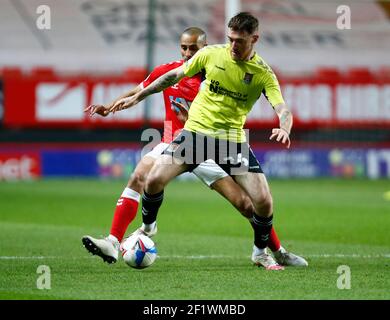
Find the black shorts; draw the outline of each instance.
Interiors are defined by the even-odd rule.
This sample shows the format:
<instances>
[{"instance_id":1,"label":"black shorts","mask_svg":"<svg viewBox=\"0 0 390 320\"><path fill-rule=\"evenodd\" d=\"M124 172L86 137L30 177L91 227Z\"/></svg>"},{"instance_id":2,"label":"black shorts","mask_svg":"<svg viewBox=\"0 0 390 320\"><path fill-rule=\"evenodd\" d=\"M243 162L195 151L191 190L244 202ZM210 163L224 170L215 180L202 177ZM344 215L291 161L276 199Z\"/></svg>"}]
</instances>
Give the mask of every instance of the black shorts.
<instances>
[{"instance_id":1,"label":"black shorts","mask_svg":"<svg viewBox=\"0 0 390 320\"><path fill-rule=\"evenodd\" d=\"M189 166L188 171L191 171L201 163L209 159L213 159L224 171L230 175L236 175L248 172L263 173L260 165L256 157L247 142L242 143L230 142L226 140L217 139L210 136L185 130L182 131L170 144L164 151L163 154L170 155L183 162Z\"/></svg>"}]
</instances>

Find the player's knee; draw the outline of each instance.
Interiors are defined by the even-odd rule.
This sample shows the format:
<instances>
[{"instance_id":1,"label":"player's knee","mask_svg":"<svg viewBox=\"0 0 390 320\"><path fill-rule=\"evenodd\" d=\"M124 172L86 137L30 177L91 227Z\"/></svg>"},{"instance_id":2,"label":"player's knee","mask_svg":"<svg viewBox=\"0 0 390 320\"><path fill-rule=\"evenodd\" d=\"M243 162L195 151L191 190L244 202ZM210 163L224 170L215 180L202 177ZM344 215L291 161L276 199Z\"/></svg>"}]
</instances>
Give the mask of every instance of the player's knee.
<instances>
[{"instance_id":1,"label":"player's knee","mask_svg":"<svg viewBox=\"0 0 390 320\"><path fill-rule=\"evenodd\" d=\"M255 211L252 203L249 198L245 198L244 210L241 212L243 215L245 217L249 219L252 218Z\"/></svg>"},{"instance_id":2,"label":"player's knee","mask_svg":"<svg viewBox=\"0 0 390 320\"><path fill-rule=\"evenodd\" d=\"M158 175L152 172L147 176L145 183L145 190L149 193L153 194L159 192L163 190L165 185L163 179Z\"/></svg>"},{"instance_id":3,"label":"player's knee","mask_svg":"<svg viewBox=\"0 0 390 320\"><path fill-rule=\"evenodd\" d=\"M269 191L265 190L261 190L256 194L255 199L253 199L255 207L265 214L271 214L273 211L273 202L272 197Z\"/></svg>"},{"instance_id":4,"label":"player's knee","mask_svg":"<svg viewBox=\"0 0 390 320\"><path fill-rule=\"evenodd\" d=\"M146 180L146 174L143 174L145 173L135 171L131 177L128 183L128 187L141 193L144 188Z\"/></svg>"},{"instance_id":5,"label":"player's knee","mask_svg":"<svg viewBox=\"0 0 390 320\"><path fill-rule=\"evenodd\" d=\"M245 196L240 196L236 198L235 206L243 216L247 218L251 218L253 216L254 210L252 203L249 197Z\"/></svg>"}]
</instances>

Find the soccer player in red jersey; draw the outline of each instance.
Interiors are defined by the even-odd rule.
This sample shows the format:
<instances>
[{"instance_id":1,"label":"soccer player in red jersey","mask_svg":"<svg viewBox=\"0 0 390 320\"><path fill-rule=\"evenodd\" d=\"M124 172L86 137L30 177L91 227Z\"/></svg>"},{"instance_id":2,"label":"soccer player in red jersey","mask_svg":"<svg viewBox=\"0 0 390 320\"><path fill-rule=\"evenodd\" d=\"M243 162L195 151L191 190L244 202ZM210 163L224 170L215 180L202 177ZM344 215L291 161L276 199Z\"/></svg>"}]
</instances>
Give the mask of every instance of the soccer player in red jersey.
<instances>
[{"instance_id":1,"label":"soccer player in red jersey","mask_svg":"<svg viewBox=\"0 0 390 320\"><path fill-rule=\"evenodd\" d=\"M155 147L141 159L130 178L117 203L109 236L102 239L97 239L90 236L84 236L82 242L88 251L99 256L108 263L113 263L117 261L120 243L124 236L128 226L134 219L137 213L140 199L148 173L159 155L163 152L176 135L183 128L187 109L197 94L202 80L200 74L190 78L185 77L177 84L164 90L163 94L165 107L165 122L162 142ZM212 160L207 160L198 166L193 172L199 179L226 198L244 216L252 223L254 209L250 199L241 188L229 175ZM207 45L205 32L198 28L192 27L185 30L180 37L180 48L182 59L156 67L146 79L136 87L107 106L99 105L91 105L84 110L92 115L96 114L107 117L110 108L120 99L134 95L150 84L165 73L178 67L191 58L198 50ZM275 230L272 228L268 245L278 262L283 265L298 266L307 266L306 260L285 250L281 245ZM150 237L154 236L157 232L157 225L155 221L148 221L148 217L143 215L143 224L136 232L145 234Z\"/></svg>"}]
</instances>

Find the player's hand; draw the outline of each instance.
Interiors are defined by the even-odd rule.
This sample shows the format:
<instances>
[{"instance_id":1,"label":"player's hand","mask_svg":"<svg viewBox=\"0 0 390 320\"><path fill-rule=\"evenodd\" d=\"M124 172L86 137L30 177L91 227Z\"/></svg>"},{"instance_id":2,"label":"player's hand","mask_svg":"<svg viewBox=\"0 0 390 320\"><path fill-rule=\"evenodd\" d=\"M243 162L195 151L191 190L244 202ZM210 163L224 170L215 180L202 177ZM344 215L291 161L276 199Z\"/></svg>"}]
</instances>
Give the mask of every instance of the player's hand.
<instances>
[{"instance_id":1,"label":"player's hand","mask_svg":"<svg viewBox=\"0 0 390 320\"><path fill-rule=\"evenodd\" d=\"M137 95L134 95L132 96L118 100L108 111L114 113L118 111L124 110L133 106L137 104L139 101L137 97Z\"/></svg>"},{"instance_id":2,"label":"player's hand","mask_svg":"<svg viewBox=\"0 0 390 320\"><path fill-rule=\"evenodd\" d=\"M288 143L286 147L289 148L291 143L290 141L289 134L288 132L283 129L279 128L275 128L273 129L272 130L272 134L269 139L272 140L273 140L275 137L277 142L281 141L284 144Z\"/></svg>"},{"instance_id":3,"label":"player's hand","mask_svg":"<svg viewBox=\"0 0 390 320\"><path fill-rule=\"evenodd\" d=\"M188 117L188 111L186 107L181 103L175 100L171 100L172 108L171 106L172 111L174 111L178 119L183 123L184 123L187 121Z\"/></svg>"},{"instance_id":4,"label":"player's hand","mask_svg":"<svg viewBox=\"0 0 390 320\"><path fill-rule=\"evenodd\" d=\"M103 105L91 105L84 109L84 112L89 112L89 116L94 116L92 115L97 114L103 117L106 117L109 113L109 109L107 108Z\"/></svg>"}]
</instances>

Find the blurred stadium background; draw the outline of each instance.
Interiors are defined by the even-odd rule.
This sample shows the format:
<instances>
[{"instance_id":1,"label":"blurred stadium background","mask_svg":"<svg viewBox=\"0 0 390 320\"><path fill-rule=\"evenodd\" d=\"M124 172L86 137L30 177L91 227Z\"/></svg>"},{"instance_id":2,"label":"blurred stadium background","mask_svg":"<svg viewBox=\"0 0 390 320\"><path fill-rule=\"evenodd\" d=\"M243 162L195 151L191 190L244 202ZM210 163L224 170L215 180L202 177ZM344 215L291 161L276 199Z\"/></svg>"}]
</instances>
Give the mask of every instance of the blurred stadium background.
<instances>
[{"instance_id":1,"label":"blurred stadium background","mask_svg":"<svg viewBox=\"0 0 390 320\"><path fill-rule=\"evenodd\" d=\"M386 1L266 0L164 0L44 0L51 13L51 29L37 29L38 10L42 0L1 0L0 5L0 262L0 298L42 298L44 293L37 293L25 283L36 283L36 265L43 262L69 273L57 273L57 291L53 290L45 297L68 298L219 298L218 289L229 299L264 298L263 292L253 293L256 278L270 291L269 298L356 298L388 298L388 267L390 176L390 3ZM250 142L271 184L281 218L277 221L283 242L305 256L314 267L306 272L294 270L281 276L252 273L247 267L249 259L240 260L238 268L233 266L231 258L210 264L202 259L188 267L187 261L178 261L180 255L216 255L233 246L231 253L250 252L250 230L238 215L223 215L230 206L207 190L190 182L176 182L167 193L160 243L161 255L173 255L176 260L162 259L157 267L145 270L147 278L115 264L117 279L98 260L93 267L81 248L80 238L85 233L107 233L116 200L139 159L143 145L141 134L145 128L163 128L164 110L161 98L157 94L135 108L104 118L89 116L82 111L88 105L109 102L140 82L154 66L180 58L178 40L180 33L189 26L199 26L207 32L209 44L225 42L225 20L234 14L237 3L243 11L250 11L260 18L261 38L256 50L272 66L279 78L284 96L294 115L291 150L269 140L270 129L279 124L269 105L262 99L252 110L246 125L250 130ZM339 264L351 265L355 273L354 291L348 296L335 287L335 270ZM337 29L337 7L342 4L351 10L351 29ZM180 274L162 278L158 270ZM129 276L139 285L128 291ZM185 205L188 215L176 215ZM193 273L192 266L202 269L204 273ZM103 291L100 284L118 290ZM178 237L184 240L177 251ZM225 272L227 265L237 273ZM189 281L184 285L179 280L184 278ZM222 226L217 219L225 219ZM80 259L76 267L74 257ZM148 289L155 288L154 296Z\"/></svg>"},{"instance_id":2,"label":"blurred stadium background","mask_svg":"<svg viewBox=\"0 0 390 320\"><path fill-rule=\"evenodd\" d=\"M127 0L45 1L51 11L51 30L38 30L36 22L41 1L1 1L0 86L1 103L0 124L0 180L31 179L58 176L128 177L139 157L141 130L147 127L161 128L164 110L159 96L152 97L146 105L103 119L89 118L82 109L92 103L107 103L142 80L152 67L179 58L178 36L188 26L199 26L206 30L209 44L225 42L225 0L180 1L137 1ZM338 1L261 1L241 0L241 9L251 11L260 18L262 36L257 50L275 70L280 80L285 98L294 113L293 149L287 152L275 144L268 142L269 129L277 123L271 108L263 100L255 106L248 119L247 126L251 131L250 140L269 176L281 178L300 177L309 178L321 176L381 178L390 176L390 36L390 3L378 1L343 1L350 7L352 15L351 29L339 30L336 25Z\"/></svg>"},{"instance_id":3,"label":"blurred stadium background","mask_svg":"<svg viewBox=\"0 0 390 320\"><path fill-rule=\"evenodd\" d=\"M75 176L127 178L139 158L141 131L148 127L162 128L164 112L159 95L152 97L145 104L107 118L89 118L82 109L92 103L107 103L142 80L150 69L159 64L179 59L178 36L188 26L199 26L207 31L209 44L225 42L225 0L167 1L99 0L69 1L48 0L44 2L51 10L51 30L38 30L36 23L40 1L1 1L0 99L0 180L32 179L56 176ZM291 151L282 150L278 144L268 142L269 131L277 122L269 105L262 99L248 117L247 126L251 131L250 140L269 177L287 178L294 177L347 177L388 178L390 174L390 65L388 53L390 48L389 3L381 1L343 1L350 7L352 15L351 29L339 30L336 26L338 1L261 1L241 0L241 10L248 10L260 17L262 39L256 49L275 70L280 80L285 98L294 113L293 147Z\"/></svg>"}]
</instances>

